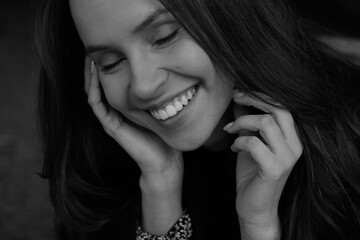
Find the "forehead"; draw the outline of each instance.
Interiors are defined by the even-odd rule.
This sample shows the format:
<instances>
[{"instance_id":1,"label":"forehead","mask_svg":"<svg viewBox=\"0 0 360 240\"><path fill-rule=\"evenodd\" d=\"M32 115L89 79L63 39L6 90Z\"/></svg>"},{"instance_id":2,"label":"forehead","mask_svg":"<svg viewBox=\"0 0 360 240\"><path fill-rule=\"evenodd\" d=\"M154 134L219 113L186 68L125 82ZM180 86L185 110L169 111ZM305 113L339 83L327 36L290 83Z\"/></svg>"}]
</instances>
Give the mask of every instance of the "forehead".
<instances>
[{"instance_id":1,"label":"forehead","mask_svg":"<svg viewBox=\"0 0 360 240\"><path fill-rule=\"evenodd\" d=\"M104 40L104 38L113 39L116 37L125 37L147 16L151 13L159 9L163 8L162 4L157 0L70 0L70 5L71 13L79 34L85 45L89 42L100 42Z\"/></svg>"}]
</instances>

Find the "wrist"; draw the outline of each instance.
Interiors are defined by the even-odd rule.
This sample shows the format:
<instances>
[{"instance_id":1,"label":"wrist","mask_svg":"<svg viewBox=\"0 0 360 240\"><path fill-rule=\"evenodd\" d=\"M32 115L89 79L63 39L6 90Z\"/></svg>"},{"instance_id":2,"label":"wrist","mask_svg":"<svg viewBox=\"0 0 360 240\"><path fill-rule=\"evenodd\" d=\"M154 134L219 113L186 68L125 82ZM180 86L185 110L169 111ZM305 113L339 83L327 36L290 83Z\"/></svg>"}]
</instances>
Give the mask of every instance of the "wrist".
<instances>
[{"instance_id":1,"label":"wrist","mask_svg":"<svg viewBox=\"0 0 360 240\"><path fill-rule=\"evenodd\" d=\"M166 166L157 171L143 172L140 177L139 182L140 188L143 194L152 195L167 194L173 194L180 191L181 193L183 174L183 164L181 159L181 163L170 163Z\"/></svg>"},{"instance_id":2,"label":"wrist","mask_svg":"<svg viewBox=\"0 0 360 240\"><path fill-rule=\"evenodd\" d=\"M182 215L183 211L181 197L181 192L177 192L176 194L162 194L154 196L155 195L142 195L142 214L141 225L143 229L147 232L158 236L165 235Z\"/></svg>"},{"instance_id":3,"label":"wrist","mask_svg":"<svg viewBox=\"0 0 360 240\"><path fill-rule=\"evenodd\" d=\"M139 181L142 197L142 219L141 223L144 230L155 235L161 235L166 234L175 223L179 219L183 212L181 198L182 200L182 185L183 171L182 158L181 161L170 164L163 168L159 171L143 172Z\"/></svg>"},{"instance_id":4,"label":"wrist","mask_svg":"<svg viewBox=\"0 0 360 240\"><path fill-rule=\"evenodd\" d=\"M242 239L247 240L279 240L281 236L281 228L279 219L277 215L275 216L259 216L255 217L250 220L246 220L242 218L239 218L239 219L241 234Z\"/></svg>"}]
</instances>

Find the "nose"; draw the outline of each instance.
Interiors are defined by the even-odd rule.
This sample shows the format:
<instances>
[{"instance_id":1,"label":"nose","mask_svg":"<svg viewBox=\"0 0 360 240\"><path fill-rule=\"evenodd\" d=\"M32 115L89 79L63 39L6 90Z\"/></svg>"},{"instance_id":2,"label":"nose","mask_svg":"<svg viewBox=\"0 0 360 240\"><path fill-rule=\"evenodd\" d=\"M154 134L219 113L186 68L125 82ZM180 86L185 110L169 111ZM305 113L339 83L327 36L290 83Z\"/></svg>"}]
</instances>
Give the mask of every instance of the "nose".
<instances>
[{"instance_id":1,"label":"nose","mask_svg":"<svg viewBox=\"0 0 360 240\"><path fill-rule=\"evenodd\" d=\"M133 59L131 66L131 75L130 90L135 101L136 100L145 102L158 97L163 93L164 87L168 77L168 72L163 68L161 68L161 63L156 59L152 58L148 58L144 57Z\"/></svg>"}]
</instances>

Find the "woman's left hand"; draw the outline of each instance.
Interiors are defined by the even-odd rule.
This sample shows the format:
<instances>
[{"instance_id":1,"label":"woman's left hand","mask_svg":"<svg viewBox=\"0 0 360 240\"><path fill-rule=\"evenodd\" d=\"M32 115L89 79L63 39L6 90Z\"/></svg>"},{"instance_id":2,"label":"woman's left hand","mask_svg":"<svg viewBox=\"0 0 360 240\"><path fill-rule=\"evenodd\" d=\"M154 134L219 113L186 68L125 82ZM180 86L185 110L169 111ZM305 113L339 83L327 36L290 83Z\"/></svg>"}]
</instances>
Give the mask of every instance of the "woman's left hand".
<instances>
[{"instance_id":1,"label":"woman's left hand","mask_svg":"<svg viewBox=\"0 0 360 240\"><path fill-rule=\"evenodd\" d=\"M228 133L239 135L231 147L232 151L238 152L237 160L236 175L237 186L236 209L239 217L242 239L280 239L281 233L277 210L279 201L283 188L290 173L293 167L302 154L302 146L298 136L292 116L289 111L283 108L278 104L272 105L266 103L247 94L238 92L234 94L234 102L241 106L251 106L261 110L266 113L261 115L244 115L237 117L235 121L224 128ZM259 132L258 136L241 135L248 131L255 132ZM257 92L257 95L272 102L272 99L266 95Z\"/></svg>"}]
</instances>

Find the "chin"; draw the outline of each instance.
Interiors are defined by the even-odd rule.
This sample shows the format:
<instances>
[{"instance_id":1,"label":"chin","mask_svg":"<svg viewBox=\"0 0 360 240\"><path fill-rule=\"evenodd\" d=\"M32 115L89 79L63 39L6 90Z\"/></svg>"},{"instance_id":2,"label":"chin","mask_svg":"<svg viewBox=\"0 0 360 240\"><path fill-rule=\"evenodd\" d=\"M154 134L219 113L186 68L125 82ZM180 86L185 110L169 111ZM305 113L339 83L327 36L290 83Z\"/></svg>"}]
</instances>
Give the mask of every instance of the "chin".
<instances>
[{"instance_id":1,"label":"chin","mask_svg":"<svg viewBox=\"0 0 360 240\"><path fill-rule=\"evenodd\" d=\"M199 148L205 144L208 140L211 135L212 131L210 131L206 134L197 133L191 132L192 136L184 136L176 139L173 138L165 140L168 145L173 148L182 152L186 152L195 150Z\"/></svg>"}]
</instances>

